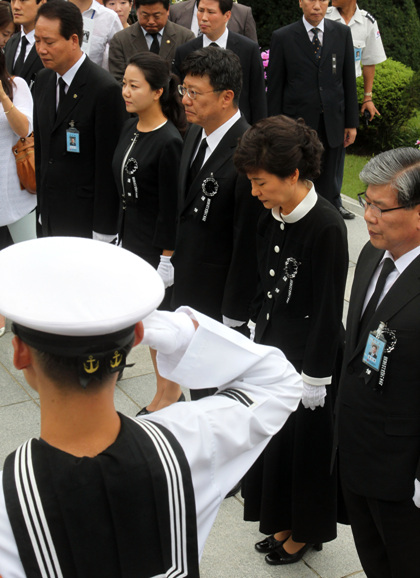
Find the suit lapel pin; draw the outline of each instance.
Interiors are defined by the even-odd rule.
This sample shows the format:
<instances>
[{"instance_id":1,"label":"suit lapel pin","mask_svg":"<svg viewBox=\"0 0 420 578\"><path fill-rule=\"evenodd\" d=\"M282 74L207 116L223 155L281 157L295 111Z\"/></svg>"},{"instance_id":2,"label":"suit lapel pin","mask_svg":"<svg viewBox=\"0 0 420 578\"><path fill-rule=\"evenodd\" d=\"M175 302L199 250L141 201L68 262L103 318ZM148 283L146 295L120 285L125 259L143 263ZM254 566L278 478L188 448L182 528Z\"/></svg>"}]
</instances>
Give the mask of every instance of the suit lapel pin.
<instances>
[{"instance_id":1,"label":"suit lapel pin","mask_svg":"<svg viewBox=\"0 0 420 578\"><path fill-rule=\"evenodd\" d=\"M73 93L73 98L76 99L78 95L75 93L74 95Z\"/></svg>"},{"instance_id":2,"label":"suit lapel pin","mask_svg":"<svg viewBox=\"0 0 420 578\"><path fill-rule=\"evenodd\" d=\"M170 44L171 41L169 39L165 41L167 42L165 43Z\"/></svg>"}]
</instances>

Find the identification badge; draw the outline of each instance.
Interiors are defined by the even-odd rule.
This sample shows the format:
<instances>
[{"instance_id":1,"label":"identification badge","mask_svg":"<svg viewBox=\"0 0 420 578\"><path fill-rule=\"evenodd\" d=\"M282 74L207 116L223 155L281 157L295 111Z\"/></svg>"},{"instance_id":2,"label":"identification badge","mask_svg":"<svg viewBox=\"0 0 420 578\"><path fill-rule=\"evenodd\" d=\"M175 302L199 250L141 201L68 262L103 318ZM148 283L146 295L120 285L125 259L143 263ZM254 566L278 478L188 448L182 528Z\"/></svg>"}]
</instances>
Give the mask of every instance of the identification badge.
<instances>
[{"instance_id":1,"label":"identification badge","mask_svg":"<svg viewBox=\"0 0 420 578\"><path fill-rule=\"evenodd\" d=\"M383 338L376 335L377 332L370 332L367 340L364 352L362 361L370 368L376 371L379 371L381 364L382 358L385 352L386 342Z\"/></svg>"},{"instance_id":2,"label":"identification badge","mask_svg":"<svg viewBox=\"0 0 420 578\"><path fill-rule=\"evenodd\" d=\"M361 48L354 47L354 58L356 62L361 61L362 52Z\"/></svg>"},{"instance_id":3,"label":"identification badge","mask_svg":"<svg viewBox=\"0 0 420 578\"><path fill-rule=\"evenodd\" d=\"M80 134L78 130L74 127L74 123L75 122L71 121L70 126L66 131L66 148L67 152L76 153L80 153Z\"/></svg>"},{"instance_id":4,"label":"identification badge","mask_svg":"<svg viewBox=\"0 0 420 578\"><path fill-rule=\"evenodd\" d=\"M82 48L83 52L89 56L91 48L94 24L93 21L93 14L91 18L83 17L83 40L81 48Z\"/></svg>"}]
</instances>

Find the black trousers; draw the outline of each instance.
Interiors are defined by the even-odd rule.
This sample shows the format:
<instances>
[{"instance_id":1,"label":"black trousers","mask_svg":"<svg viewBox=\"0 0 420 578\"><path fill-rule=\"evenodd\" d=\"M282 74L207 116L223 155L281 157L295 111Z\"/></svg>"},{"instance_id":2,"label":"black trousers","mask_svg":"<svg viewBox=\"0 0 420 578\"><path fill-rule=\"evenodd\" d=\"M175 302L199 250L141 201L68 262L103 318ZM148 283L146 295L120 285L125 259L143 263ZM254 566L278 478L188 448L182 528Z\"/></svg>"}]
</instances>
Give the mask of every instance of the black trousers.
<instances>
[{"instance_id":1,"label":"black trousers","mask_svg":"<svg viewBox=\"0 0 420 578\"><path fill-rule=\"evenodd\" d=\"M343 482L343 492L354 539L358 554L367 578L420 578L420 567L418 557L418 551L420 544L420 510L414 504L411 498L406 500L393 502L360 496L350 491ZM414 493L414 479L413 481L413 495Z\"/></svg>"},{"instance_id":2,"label":"black trousers","mask_svg":"<svg viewBox=\"0 0 420 578\"><path fill-rule=\"evenodd\" d=\"M322 158L321 173L319 177L314 182L315 188L317 193L328 200L337 208L343 205L340 196L343 178L344 164L344 148L343 144L333 148L329 146L325 128L324 118L322 114L317 132L318 136L324 147L324 153ZM343 142L344 144L344 131L343 133Z\"/></svg>"}]
</instances>

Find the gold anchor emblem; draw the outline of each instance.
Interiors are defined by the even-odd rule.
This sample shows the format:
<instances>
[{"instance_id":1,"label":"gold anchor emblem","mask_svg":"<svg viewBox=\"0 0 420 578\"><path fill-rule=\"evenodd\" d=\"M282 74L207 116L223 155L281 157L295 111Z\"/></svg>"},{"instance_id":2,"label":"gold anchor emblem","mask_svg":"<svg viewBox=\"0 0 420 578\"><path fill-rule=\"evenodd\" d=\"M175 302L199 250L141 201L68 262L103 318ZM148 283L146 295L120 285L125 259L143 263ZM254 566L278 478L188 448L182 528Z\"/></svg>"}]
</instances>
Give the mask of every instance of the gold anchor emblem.
<instances>
[{"instance_id":1,"label":"gold anchor emblem","mask_svg":"<svg viewBox=\"0 0 420 578\"><path fill-rule=\"evenodd\" d=\"M83 364L85 372L89 374L96 372L99 368L99 361L95 359L92 355L90 355L87 361Z\"/></svg>"},{"instance_id":2,"label":"gold anchor emblem","mask_svg":"<svg viewBox=\"0 0 420 578\"><path fill-rule=\"evenodd\" d=\"M122 354L117 351L115 351L113 356L110 362L110 366L111 368L115 368L119 366L121 364L122 358Z\"/></svg>"}]
</instances>

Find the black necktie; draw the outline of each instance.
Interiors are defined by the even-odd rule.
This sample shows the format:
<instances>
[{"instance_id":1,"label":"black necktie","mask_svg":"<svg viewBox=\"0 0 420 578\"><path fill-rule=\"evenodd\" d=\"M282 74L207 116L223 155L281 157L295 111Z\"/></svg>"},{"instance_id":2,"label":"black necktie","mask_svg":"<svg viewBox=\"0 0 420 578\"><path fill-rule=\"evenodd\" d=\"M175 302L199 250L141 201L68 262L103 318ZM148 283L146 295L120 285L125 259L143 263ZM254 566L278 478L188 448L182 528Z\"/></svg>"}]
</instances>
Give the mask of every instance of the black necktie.
<instances>
[{"instance_id":1,"label":"black necktie","mask_svg":"<svg viewBox=\"0 0 420 578\"><path fill-rule=\"evenodd\" d=\"M158 39L158 33L152 33L151 35L153 39L150 48L150 52L152 52L159 55L160 47Z\"/></svg>"},{"instance_id":2,"label":"black necktie","mask_svg":"<svg viewBox=\"0 0 420 578\"><path fill-rule=\"evenodd\" d=\"M16 60L13 70L13 74L19 76L23 68L25 60L26 52L26 48L28 44L28 40L27 40L26 36L22 36L21 43L21 49L17 59Z\"/></svg>"},{"instance_id":3,"label":"black necktie","mask_svg":"<svg viewBox=\"0 0 420 578\"><path fill-rule=\"evenodd\" d=\"M367 305L360 322L359 329L360 336L366 328L375 312L378 305L379 299L384 289L385 284L388 276L395 268L394 261L390 258L386 258L383 263L382 269L377 281L374 292L371 297Z\"/></svg>"},{"instance_id":4,"label":"black necktie","mask_svg":"<svg viewBox=\"0 0 420 578\"><path fill-rule=\"evenodd\" d=\"M314 33L313 34L312 44L314 48L314 53L316 61L319 62L319 61L321 57L321 44L318 35L319 28L313 28L310 30Z\"/></svg>"},{"instance_id":5,"label":"black necktie","mask_svg":"<svg viewBox=\"0 0 420 578\"><path fill-rule=\"evenodd\" d=\"M211 42L209 46L218 47L220 46L215 42Z\"/></svg>"},{"instance_id":6,"label":"black necktie","mask_svg":"<svg viewBox=\"0 0 420 578\"><path fill-rule=\"evenodd\" d=\"M192 183L199 172L203 164L207 147L207 142L205 137L201 142L199 149L195 158L190 168L188 176L188 190Z\"/></svg>"},{"instance_id":7,"label":"black necktie","mask_svg":"<svg viewBox=\"0 0 420 578\"><path fill-rule=\"evenodd\" d=\"M57 109L57 113L58 115L58 111L66 95L65 88L66 88L66 84L62 77L60 77L58 81L59 87L59 99Z\"/></svg>"}]
</instances>

